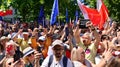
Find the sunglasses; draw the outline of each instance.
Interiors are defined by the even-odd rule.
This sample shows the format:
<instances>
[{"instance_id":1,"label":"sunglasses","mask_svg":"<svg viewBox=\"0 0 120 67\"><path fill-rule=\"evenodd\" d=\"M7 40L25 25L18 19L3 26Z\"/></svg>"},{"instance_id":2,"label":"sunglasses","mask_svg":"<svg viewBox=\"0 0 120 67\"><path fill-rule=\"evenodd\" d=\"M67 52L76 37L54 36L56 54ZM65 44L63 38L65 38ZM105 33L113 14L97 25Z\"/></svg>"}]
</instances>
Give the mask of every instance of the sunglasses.
<instances>
[{"instance_id":1,"label":"sunglasses","mask_svg":"<svg viewBox=\"0 0 120 67\"><path fill-rule=\"evenodd\" d=\"M34 52L28 55L26 56L31 57L29 56L34 55Z\"/></svg>"}]
</instances>

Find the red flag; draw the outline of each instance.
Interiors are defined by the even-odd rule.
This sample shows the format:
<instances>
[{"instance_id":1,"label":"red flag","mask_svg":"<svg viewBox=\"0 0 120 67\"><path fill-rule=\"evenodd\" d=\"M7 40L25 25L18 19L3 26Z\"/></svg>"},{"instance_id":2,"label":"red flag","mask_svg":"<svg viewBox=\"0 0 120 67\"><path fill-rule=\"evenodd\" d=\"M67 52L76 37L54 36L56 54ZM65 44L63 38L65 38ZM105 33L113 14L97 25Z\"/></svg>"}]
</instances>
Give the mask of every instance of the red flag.
<instances>
[{"instance_id":1,"label":"red flag","mask_svg":"<svg viewBox=\"0 0 120 67\"><path fill-rule=\"evenodd\" d=\"M12 15L13 13L13 11L11 10L6 10L5 16L6 15Z\"/></svg>"},{"instance_id":2,"label":"red flag","mask_svg":"<svg viewBox=\"0 0 120 67\"><path fill-rule=\"evenodd\" d=\"M94 24L92 25L97 26L100 28L98 29L103 29L103 25L104 25L108 17L108 11L105 5L102 1L103 0L97 0L97 9L87 8L89 7L87 7L78 0L77 0L78 4L79 7L82 12L85 19L90 19L90 21Z\"/></svg>"},{"instance_id":3,"label":"red flag","mask_svg":"<svg viewBox=\"0 0 120 67\"><path fill-rule=\"evenodd\" d=\"M5 16L5 12L4 11L0 11L0 16Z\"/></svg>"},{"instance_id":4,"label":"red flag","mask_svg":"<svg viewBox=\"0 0 120 67\"><path fill-rule=\"evenodd\" d=\"M0 16L12 15L13 13L13 11L11 10L7 10L5 11L0 11Z\"/></svg>"},{"instance_id":5,"label":"red flag","mask_svg":"<svg viewBox=\"0 0 120 67\"><path fill-rule=\"evenodd\" d=\"M101 17L99 13L96 9L93 9L86 7L84 4L83 7L86 11L90 20L90 22L91 20L94 26L98 26L100 20L100 16Z\"/></svg>"},{"instance_id":6,"label":"red flag","mask_svg":"<svg viewBox=\"0 0 120 67\"><path fill-rule=\"evenodd\" d=\"M81 10L85 19L90 19L90 20L93 24L94 26L98 26L98 25L100 21L100 17L99 12L95 9L89 8L87 7L78 0L77 0L79 7Z\"/></svg>"},{"instance_id":7,"label":"red flag","mask_svg":"<svg viewBox=\"0 0 120 67\"><path fill-rule=\"evenodd\" d=\"M108 11L105 5L102 0L97 0L97 9L100 15L101 15L101 19L99 24L99 28L102 29L105 23L108 18Z\"/></svg>"}]
</instances>

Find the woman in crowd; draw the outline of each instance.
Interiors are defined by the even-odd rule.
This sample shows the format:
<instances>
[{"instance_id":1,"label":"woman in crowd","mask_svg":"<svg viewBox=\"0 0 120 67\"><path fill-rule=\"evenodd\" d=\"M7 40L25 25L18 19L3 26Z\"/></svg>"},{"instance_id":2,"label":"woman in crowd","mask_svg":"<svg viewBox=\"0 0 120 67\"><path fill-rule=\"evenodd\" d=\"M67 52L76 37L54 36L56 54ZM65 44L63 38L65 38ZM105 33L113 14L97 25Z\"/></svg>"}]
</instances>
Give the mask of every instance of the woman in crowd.
<instances>
[{"instance_id":1,"label":"woman in crowd","mask_svg":"<svg viewBox=\"0 0 120 67\"><path fill-rule=\"evenodd\" d=\"M74 47L71 53L71 60L73 61L74 67L92 67L91 63L86 59L85 58L85 50L84 52L83 48L79 47L75 48L77 47Z\"/></svg>"}]
</instances>

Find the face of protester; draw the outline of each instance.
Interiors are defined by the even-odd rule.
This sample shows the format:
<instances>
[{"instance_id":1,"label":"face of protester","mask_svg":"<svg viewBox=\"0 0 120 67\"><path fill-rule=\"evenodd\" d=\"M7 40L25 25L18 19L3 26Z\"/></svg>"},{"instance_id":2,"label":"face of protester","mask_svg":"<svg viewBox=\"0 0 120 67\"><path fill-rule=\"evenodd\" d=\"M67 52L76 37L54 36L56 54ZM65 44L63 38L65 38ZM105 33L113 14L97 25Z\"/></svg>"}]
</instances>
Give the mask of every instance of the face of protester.
<instances>
[{"instance_id":1,"label":"face of protester","mask_svg":"<svg viewBox=\"0 0 120 67\"><path fill-rule=\"evenodd\" d=\"M53 47L53 52L56 58L61 58L63 54L64 51L63 46L57 45Z\"/></svg>"},{"instance_id":2,"label":"face of protester","mask_svg":"<svg viewBox=\"0 0 120 67\"><path fill-rule=\"evenodd\" d=\"M31 62L35 61L34 60L34 52L28 55L27 56L28 60Z\"/></svg>"},{"instance_id":3,"label":"face of protester","mask_svg":"<svg viewBox=\"0 0 120 67\"><path fill-rule=\"evenodd\" d=\"M23 34L24 39L28 39L29 34Z\"/></svg>"},{"instance_id":4,"label":"face of protester","mask_svg":"<svg viewBox=\"0 0 120 67\"><path fill-rule=\"evenodd\" d=\"M90 45L91 41L90 36L88 35L83 35L82 38L82 40L85 46L86 46Z\"/></svg>"},{"instance_id":5,"label":"face of protester","mask_svg":"<svg viewBox=\"0 0 120 67\"><path fill-rule=\"evenodd\" d=\"M84 52L83 48L79 47L77 50L77 55L78 53L77 57L78 55L78 61L83 62L85 61L85 50Z\"/></svg>"},{"instance_id":6,"label":"face of protester","mask_svg":"<svg viewBox=\"0 0 120 67\"><path fill-rule=\"evenodd\" d=\"M6 43L6 53L11 56L13 56L15 53L15 45L11 43L7 42L9 43Z\"/></svg>"},{"instance_id":7,"label":"face of protester","mask_svg":"<svg viewBox=\"0 0 120 67\"><path fill-rule=\"evenodd\" d=\"M45 41L39 40L40 45L44 45L45 43Z\"/></svg>"}]
</instances>

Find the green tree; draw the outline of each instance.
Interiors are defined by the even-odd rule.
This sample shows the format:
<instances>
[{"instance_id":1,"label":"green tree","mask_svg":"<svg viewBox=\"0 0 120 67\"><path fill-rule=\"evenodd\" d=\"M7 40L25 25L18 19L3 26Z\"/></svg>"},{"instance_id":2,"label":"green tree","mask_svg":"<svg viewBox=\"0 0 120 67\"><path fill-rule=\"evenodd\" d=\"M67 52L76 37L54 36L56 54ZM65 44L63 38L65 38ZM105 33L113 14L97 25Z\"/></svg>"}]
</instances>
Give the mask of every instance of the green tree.
<instances>
[{"instance_id":1,"label":"green tree","mask_svg":"<svg viewBox=\"0 0 120 67\"><path fill-rule=\"evenodd\" d=\"M40 4L40 0L13 0L11 5L15 10L16 8L16 12L17 16L21 16L22 20L23 21L25 21L36 20L34 19L38 17L35 15L38 15L39 9L41 7L38 7L42 4Z\"/></svg>"},{"instance_id":2,"label":"green tree","mask_svg":"<svg viewBox=\"0 0 120 67\"><path fill-rule=\"evenodd\" d=\"M20 16L22 16L20 17L24 20L23 21L33 20L37 20L40 8L40 6L44 6L45 16L50 19L50 17L51 13L54 0L13 0L11 5L13 5L11 6L17 10L17 13L16 14ZM68 9L69 15L70 17L71 15L72 19L75 13L76 7L78 10L78 6L76 4L75 6L74 0L73 1L69 0L59 0L59 14L60 12L59 17L60 19L64 19L65 17L65 11L67 7Z\"/></svg>"}]
</instances>

